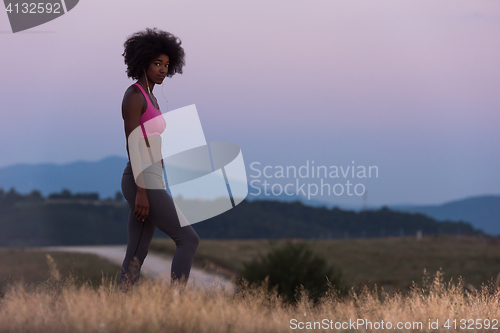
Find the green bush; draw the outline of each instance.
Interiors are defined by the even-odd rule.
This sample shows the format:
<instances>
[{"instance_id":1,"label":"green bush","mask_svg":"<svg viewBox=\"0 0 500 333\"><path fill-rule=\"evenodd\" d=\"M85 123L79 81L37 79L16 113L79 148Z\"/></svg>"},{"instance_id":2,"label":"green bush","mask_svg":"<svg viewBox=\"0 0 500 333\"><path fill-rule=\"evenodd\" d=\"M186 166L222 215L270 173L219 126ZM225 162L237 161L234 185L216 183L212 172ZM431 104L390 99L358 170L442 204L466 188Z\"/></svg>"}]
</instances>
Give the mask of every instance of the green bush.
<instances>
[{"instance_id":1,"label":"green bush","mask_svg":"<svg viewBox=\"0 0 500 333\"><path fill-rule=\"evenodd\" d=\"M307 243L295 243L287 242L282 246L274 249L265 256L261 256L247 263L243 263L242 278L240 284L245 280L251 285L257 285L263 283L268 276L268 289L271 290L276 287L278 294L283 296L288 302L293 303L297 301L297 292L301 284L315 302L328 291L329 287L328 282L330 282L331 286L338 291L342 291L341 282L341 273L340 269L332 266L328 266L326 260L322 257L314 254Z\"/></svg>"}]
</instances>

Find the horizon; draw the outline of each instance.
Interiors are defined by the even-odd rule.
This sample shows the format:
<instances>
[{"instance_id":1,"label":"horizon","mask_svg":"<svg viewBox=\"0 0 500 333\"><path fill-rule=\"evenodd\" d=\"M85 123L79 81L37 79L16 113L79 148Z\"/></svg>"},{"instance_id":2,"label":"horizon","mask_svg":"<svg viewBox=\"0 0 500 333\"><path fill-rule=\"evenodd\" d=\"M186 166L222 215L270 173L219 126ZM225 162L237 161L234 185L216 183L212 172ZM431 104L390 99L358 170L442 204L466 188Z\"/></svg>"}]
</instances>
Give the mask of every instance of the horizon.
<instances>
[{"instance_id":1,"label":"horizon","mask_svg":"<svg viewBox=\"0 0 500 333\"><path fill-rule=\"evenodd\" d=\"M496 193L487 193L462 197L451 198L443 202L427 203L400 202L371 204L367 203L366 208L371 209L369 208L377 209L386 206L390 208L418 206L441 206L449 203L458 202L464 200L485 197L491 197L500 196L500 192ZM115 155L112 155L92 161L93 160L78 160L62 163L54 163L50 162L44 163L16 163L11 165L0 167L0 174L4 168L5 169L20 166L51 166L62 167L80 163L89 164L98 163L110 159L128 159L124 156ZM319 199L312 199L310 206L317 206L317 204L323 204L332 207L336 205L344 209L351 208L355 210L363 209L364 205L363 203L330 202ZM46 197L51 194L59 193L64 189L69 189L72 194L81 193L99 193L100 200L111 197L108 195L103 195L97 190L93 191L85 191L71 190L71 184L58 191L53 191L44 195ZM251 187L249 183L249 192L246 199L251 198L251 200L272 200L283 201L283 197L281 198L271 195L267 198L251 194ZM296 199L307 205L307 197L288 196L288 199ZM26 191L19 190L14 187L16 192L25 195L34 190L40 191L43 196L43 191L37 188ZM5 192L9 191L12 187L3 187L0 183L0 189ZM115 190L121 193L119 189Z\"/></svg>"},{"instance_id":2,"label":"horizon","mask_svg":"<svg viewBox=\"0 0 500 333\"><path fill-rule=\"evenodd\" d=\"M133 82L126 77L122 55L123 43L130 34L148 27L158 27L179 37L186 52L186 70L153 89L162 113L196 103L206 142L231 142L240 146L250 182L251 162L260 162L262 166L302 166L307 160L326 166L372 165L378 167L378 178L352 180L359 194L366 190L368 203L408 202L418 204L437 203L499 191L500 144L500 96L496 89L500 84L500 46L497 41L500 30L500 2L488 1L445 0L438 3L428 0L337 1L297 2L256 0L251 3L216 0L211 2L157 1L142 3L123 2L119 6L90 0L82 2L61 17L24 32L11 33L6 11L0 13L1 71L5 77L0 94L0 109L5 113L0 128L0 167L20 163L69 163L76 160L96 161L111 155L127 156L120 108L124 91ZM335 189L340 196L325 195L323 199L362 205L363 195L348 196L349 184L340 176L341 183ZM271 180L276 190L285 185L284 180L275 177ZM332 188L337 180L329 179Z\"/></svg>"}]
</instances>

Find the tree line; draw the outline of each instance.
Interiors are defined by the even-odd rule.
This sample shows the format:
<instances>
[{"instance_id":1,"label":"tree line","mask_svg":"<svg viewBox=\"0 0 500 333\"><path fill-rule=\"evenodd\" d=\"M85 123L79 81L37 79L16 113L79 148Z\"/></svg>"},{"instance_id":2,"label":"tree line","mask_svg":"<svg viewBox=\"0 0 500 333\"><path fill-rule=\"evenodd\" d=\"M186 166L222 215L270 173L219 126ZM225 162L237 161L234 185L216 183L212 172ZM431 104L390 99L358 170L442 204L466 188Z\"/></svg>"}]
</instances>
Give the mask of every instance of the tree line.
<instances>
[{"instance_id":1,"label":"tree line","mask_svg":"<svg viewBox=\"0 0 500 333\"><path fill-rule=\"evenodd\" d=\"M457 222L451 221L439 222L423 214L415 214L392 211L386 207L376 210L367 210L359 212L349 211L336 208L314 207L306 206L299 202L286 203L275 201L244 201L236 207L220 215L192 225L201 238L222 239L270 239L293 238L315 239L334 238L347 238L396 237L414 235L418 232L424 235L432 234L475 235L484 234L469 223L462 221ZM127 240L127 224L129 209L120 192L113 198L99 199L98 193L72 193L66 190L43 197L40 192L35 190L28 194L20 194L12 188L8 191L0 190L0 246L27 246L105 244L125 244ZM167 237L160 231L156 231L157 237Z\"/></svg>"}]
</instances>

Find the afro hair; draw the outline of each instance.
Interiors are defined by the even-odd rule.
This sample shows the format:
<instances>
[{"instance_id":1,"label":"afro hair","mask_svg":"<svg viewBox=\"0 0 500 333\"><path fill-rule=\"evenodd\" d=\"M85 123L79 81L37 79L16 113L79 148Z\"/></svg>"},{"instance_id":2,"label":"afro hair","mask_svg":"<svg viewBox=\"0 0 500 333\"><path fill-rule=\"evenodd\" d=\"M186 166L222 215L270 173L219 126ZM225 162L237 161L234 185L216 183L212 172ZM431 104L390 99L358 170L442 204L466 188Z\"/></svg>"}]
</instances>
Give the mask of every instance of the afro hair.
<instances>
[{"instance_id":1,"label":"afro hair","mask_svg":"<svg viewBox=\"0 0 500 333\"><path fill-rule=\"evenodd\" d=\"M144 70L148 67L152 60L162 54L166 54L169 58L169 66L166 76L171 77L176 73L182 74L182 69L185 64L184 57L185 55L184 50L181 46L181 40L172 34L155 28L153 29L147 28L145 30L135 33L128 37L124 44L125 49L122 55L127 66L127 76L133 79L139 79Z\"/></svg>"}]
</instances>

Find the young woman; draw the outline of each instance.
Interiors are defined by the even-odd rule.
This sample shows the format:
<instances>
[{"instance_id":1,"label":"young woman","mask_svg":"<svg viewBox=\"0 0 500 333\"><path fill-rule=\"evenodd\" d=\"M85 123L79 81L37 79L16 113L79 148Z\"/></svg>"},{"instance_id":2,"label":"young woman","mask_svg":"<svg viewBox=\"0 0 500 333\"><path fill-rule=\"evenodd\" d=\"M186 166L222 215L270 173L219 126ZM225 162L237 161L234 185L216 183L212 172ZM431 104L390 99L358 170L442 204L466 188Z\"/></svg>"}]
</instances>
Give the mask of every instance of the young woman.
<instances>
[{"instance_id":1,"label":"young woman","mask_svg":"<svg viewBox=\"0 0 500 333\"><path fill-rule=\"evenodd\" d=\"M161 84L166 77L171 77L176 73L181 73L184 65L184 51L178 38L171 34L154 28L138 32L130 36L123 45L125 49L123 54L128 77L138 81L125 90L122 105L122 111L129 161L123 173L121 185L123 194L129 205L128 232L128 244L120 275L120 285L124 288L137 282L143 262L147 254L156 226L173 239L177 247L171 267L171 281L187 282L196 250L200 239L190 224L181 228L173 201L166 190L163 180L160 134L165 130L165 121L161 114L157 101L152 92L155 84ZM141 159L151 158L152 165L139 174ZM139 139L134 139L137 133L141 134ZM142 152L148 150L148 155Z\"/></svg>"}]
</instances>

